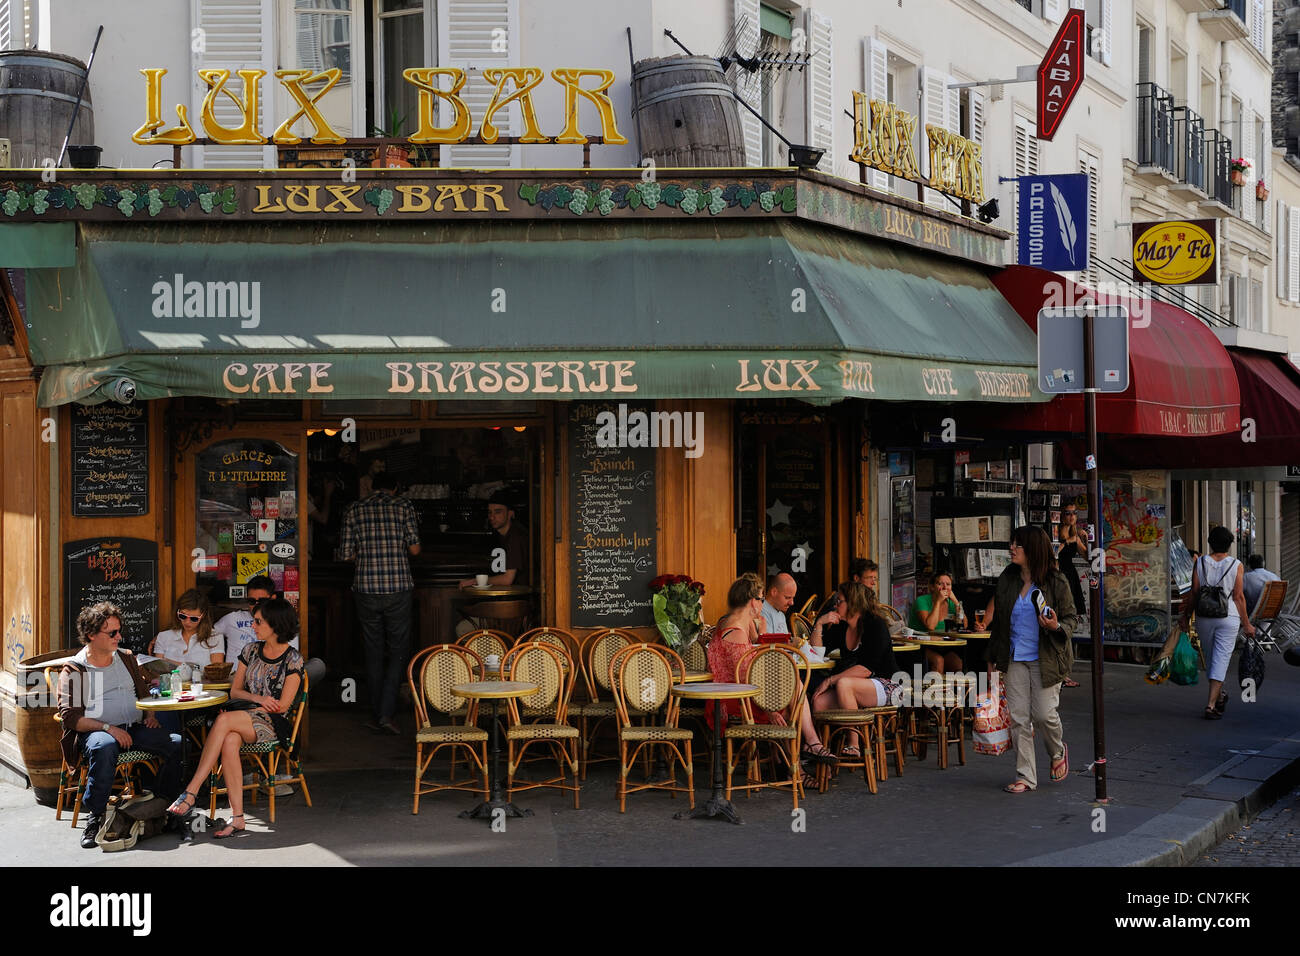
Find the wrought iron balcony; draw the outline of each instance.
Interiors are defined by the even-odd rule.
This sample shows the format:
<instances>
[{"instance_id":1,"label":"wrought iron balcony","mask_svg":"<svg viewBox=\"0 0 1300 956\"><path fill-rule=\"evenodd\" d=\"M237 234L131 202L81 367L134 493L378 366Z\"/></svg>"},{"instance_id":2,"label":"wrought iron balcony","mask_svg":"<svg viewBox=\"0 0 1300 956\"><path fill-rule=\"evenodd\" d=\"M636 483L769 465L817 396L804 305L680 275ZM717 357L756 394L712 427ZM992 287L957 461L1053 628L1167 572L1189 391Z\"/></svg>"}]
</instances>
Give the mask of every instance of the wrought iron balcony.
<instances>
[{"instance_id":1,"label":"wrought iron balcony","mask_svg":"<svg viewBox=\"0 0 1300 956\"><path fill-rule=\"evenodd\" d=\"M1205 135L1205 191L1209 200L1217 202L1231 208L1234 202L1233 189L1230 178L1230 164L1232 157L1232 141L1217 130L1206 130Z\"/></svg>"},{"instance_id":2,"label":"wrought iron balcony","mask_svg":"<svg viewBox=\"0 0 1300 956\"><path fill-rule=\"evenodd\" d=\"M1187 106L1173 108L1173 139L1174 171L1179 183L1170 186L1171 191L1184 193L1190 198L1198 198L1204 194L1206 177L1205 154L1205 130L1203 118Z\"/></svg>"},{"instance_id":3,"label":"wrought iron balcony","mask_svg":"<svg viewBox=\"0 0 1300 956\"><path fill-rule=\"evenodd\" d=\"M1139 83L1137 87L1137 132L1136 157L1140 176L1153 174L1171 179L1175 177L1174 145L1173 96L1153 83Z\"/></svg>"}]
</instances>

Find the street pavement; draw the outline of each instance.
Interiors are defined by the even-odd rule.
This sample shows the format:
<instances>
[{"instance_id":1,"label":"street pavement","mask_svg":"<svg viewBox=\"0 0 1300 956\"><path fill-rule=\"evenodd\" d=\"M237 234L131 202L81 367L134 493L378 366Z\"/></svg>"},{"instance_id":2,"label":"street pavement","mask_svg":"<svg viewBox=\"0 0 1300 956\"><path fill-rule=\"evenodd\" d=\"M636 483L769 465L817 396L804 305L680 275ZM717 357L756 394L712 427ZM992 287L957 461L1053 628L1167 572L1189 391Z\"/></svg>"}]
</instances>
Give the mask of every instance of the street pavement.
<instances>
[{"instance_id":1,"label":"street pavement","mask_svg":"<svg viewBox=\"0 0 1300 956\"><path fill-rule=\"evenodd\" d=\"M576 812L570 796L544 791L519 794L515 801L537 815L507 821L505 833L456 815L475 801L469 794L446 793L424 797L418 817L410 814L414 749L408 737L373 736L359 726L366 717L361 708L313 709L307 771L314 806L307 808L299 794L277 801L277 822L266 823L264 798L249 809L250 837L221 843L202 833L186 846L167 834L141 843L135 851L112 854L79 849L79 833L18 787L0 783L0 865L117 867L262 864L328 866L427 865L503 866L758 865L1179 865L1192 862L1241 826L1242 821L1294 787L1300 762L1300 671L1270 654L1268 675L1255 703L1233 700L1223 721L1203 721L1204 677L1196 687L1146 685L1141 666L1107 664L1104 682L1110 804L1094 806L1094 779L1086 770L1093 751L1089 662L1080 662L1073 673L1082 687L1062 690L1062 716L1073 762L1064 783L1049 783L1047 758L1039 753L1040 790L1015 796L1000 791L1015 776L1013 756L976 756L967 742L966 765L939 771L933 747L924 764L910 759L901 778L892 771L873 797L861 779L844 771L826 795L809 794L800 817L792 816L789 796L768 791L737 801L745 823L739 827L717 820L674 820L673 813L687 809L685 797L652 792L631 795L626 815L618 812L612 764L594 765ZM696 769L697 806L708 798L707 763Z\"/></svg>"},{"instance_id":2,"label":"street pavement","mask_svg":"<svg viewBox=\"0 0 1300 956\"><path fill-rule=\"evenodd\" d=\"M1245 825L1211 850L1201 856L1196 863L1196 867L1251 867L1300 866L1300 789L1296 789L1268 809L1263 811L1249 824Z\"/></svg>"}]
</instances>

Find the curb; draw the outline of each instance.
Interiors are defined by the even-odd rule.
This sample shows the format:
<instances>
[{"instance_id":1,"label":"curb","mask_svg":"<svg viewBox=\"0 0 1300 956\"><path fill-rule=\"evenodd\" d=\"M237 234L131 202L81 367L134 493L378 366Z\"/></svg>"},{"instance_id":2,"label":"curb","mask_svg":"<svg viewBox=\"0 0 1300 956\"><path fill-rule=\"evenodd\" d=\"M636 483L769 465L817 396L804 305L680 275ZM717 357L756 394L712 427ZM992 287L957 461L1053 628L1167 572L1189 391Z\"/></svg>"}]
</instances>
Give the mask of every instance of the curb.
<instances>
[{"instance_id":1,"label":"curb","mask_svg":"<svg viewBox=\"0 0 1300 956\"><path fill-rule=\"evenodd\" d=\"M1300 784L1300 729L1259 754L1239 756L1208 782L1187 788L1181 803L1121 836L1074 848L1037 856L1008 865L1045 867L1068 866L1180 867L1189 865L1268 806Z\"/></svg>"}]
</instances>

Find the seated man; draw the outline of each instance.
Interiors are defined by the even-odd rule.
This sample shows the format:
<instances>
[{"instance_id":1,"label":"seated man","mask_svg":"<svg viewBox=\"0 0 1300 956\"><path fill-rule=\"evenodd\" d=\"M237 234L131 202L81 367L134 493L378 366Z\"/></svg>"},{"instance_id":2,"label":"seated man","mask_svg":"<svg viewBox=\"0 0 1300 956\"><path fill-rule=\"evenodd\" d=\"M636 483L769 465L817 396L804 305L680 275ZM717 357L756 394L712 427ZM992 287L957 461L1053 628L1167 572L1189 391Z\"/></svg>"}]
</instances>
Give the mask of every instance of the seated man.
<instances>
[{"instance_id":1,"label":"seated man","mask_svg":"<svg viewBox=\"0 0 1300 956\"><path fill-rule=\"evenodd\" d=\"M1264 567L1264 558L1258 554L1250 554L1247 560L1249 569L1243 576L1243 591L1247 613L1252 614L1266 583L1281 580L1279 576Z\"/></svg>"},{"instance_id":2,"label":"seated man","mask_svg":"<svg viewBox=\"0 0 1300 956\"><path fill-rule=\"evenodd\" d=\"M761 608L761 617L764 624L763 634L792 634L786 615L794 603L797 590L797 582L790 574L782 572L768 578L764 599Z\"/></svg>"},{"instance_id":3,"label":"seated man","mask_svg":"<svg viewBox=\"0 0 1300 956\"><path fill-rule=\"evenodd\" d=\"M237 664L240 653L247 644L257 640L253 632L253 621L252 610L259 601L277 596L274 584L270 576L260 575L250 579L246 584L247 608L226 613L214 626L214 630L225 637L225 661ZM288 644L299 651L299 639L296 635Z\"/></svg>"},{"instance_id":4,"label":"seated man","mask_svg":"<svg viewBox=\"0 0 1300 956\"><path fill-rule=\"evenodd\" d=\"M134 749L162 756L162 764L153 785L155 795L171 801L180 791L180 735L172 732L175 715L161 715L170 726L165 728L154 713L142 714L134 702L148 696L148 685L131 651L118 648L122 638L121 610L113 604L105 601L83 609L75 622L83 649L63 667L58 684L58 702L62 727L61 749L69 766L77 766L79 752L83 751L89 768L83 803L88 815L81 842L82 848L93 848L109 799L119 753Z\"/></svg>"}]
</instances>

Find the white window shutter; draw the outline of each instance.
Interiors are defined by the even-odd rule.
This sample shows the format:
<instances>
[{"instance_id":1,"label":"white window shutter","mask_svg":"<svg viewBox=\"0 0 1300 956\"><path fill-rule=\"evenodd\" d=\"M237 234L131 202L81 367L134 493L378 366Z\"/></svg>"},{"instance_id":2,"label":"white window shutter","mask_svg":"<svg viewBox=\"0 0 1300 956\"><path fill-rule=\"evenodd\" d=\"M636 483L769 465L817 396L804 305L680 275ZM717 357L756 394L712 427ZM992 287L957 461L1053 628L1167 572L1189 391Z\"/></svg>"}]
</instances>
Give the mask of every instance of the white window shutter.
<instances>
[{"instance_id":1,"label":"white window shutter","mask_svg":"<svg viewBox=\"0 0 1300 956\"><path fill-rule=\"evenodd\" d=\"M199 69L228 69L232 74L226 87L240 99L244 98L243 84L235 72L241 69L261 69L267 71L261 82L257 128L267 139L274 131L275 12L273 0L192 0L191 14L194 27L203 30L204 49L201 53L191 49L191 92L190 123L199 139L207 136L201 125L201 108L209 87L196 76ZM191 147L193 164L198 168L243 169L276 168L276 159L274 146L217 146ZM215 97L214 112L217 120L227 126L239 126L240 111L225 94Z\"/></svg>"},{"instance_id":2,"label":"white window shutter","mask_svg":"<svg viewBox=\"0 0 1300 956\"><path fill-rule=\"evenodd\" d=\"M888 49L884 42L872 37L865 37L863 41L863 56L864 72L863 89L868 99L888 100ZM869 182L872 188L887 192L889 188L889 174L878 170L871 170ZM870 123L870 115L864 117L864 122Z\"/></svg>"},{"instance_id":3,"label":"white window shutter","mask_svg":"<svg viewBox=\"0 0 1300 956\"><path fill-rule=\"evenodd\" d=\"M1099 177L1100 173L1100 162L1098 157L1080 149L1078 171L1089 175L1087 200L1088 204L1088 241L1089 269L1080 273L1081 280L1090 286L1095 287L1098 279L1098 267L1096 262L1098 251L1098 233L1100 217Z\"/></svg>"},{"instance_id":4,"label":"white window shutter","mask_svg":"<svg viewBox=\"0 0 1300 956\"><path fill-rule=\"evenodd\" d=\"M982 145L984 141L985 111L985 93L978 89L973 88L968 91L970 118L971 140ZM952 91L959 94L961 91Z\"/></svg>"},{"instance_id":5,"label":"white window shutter","mask_svg":"<svg viewBox=\"0 0 1300 956\"><path fill-rule=\"evenodd\" d=\"M1033 141L1033 122L1016 115L1014 122L1013 165L1013 175L1016 177L1028 175L1030 145ZM1018 211L1019 189L1018 182L1012 182L1013 235L1018 235ZM1013 252L1018 249L1018 243L1013 243Z\"/></svg>"},{"instance_id":6,"label":"white window shutter","mask_svg":"<svg viewBox=\"0 0 1300 956\"><path fill-rule=\"evenodd\" d=\"M1240 188L1241 209L1242 217L1246 222L1255 223L1255 211L1254 184L1259 175L1258 159L1253 155L1255 151L1254 115L1243 109L1241 123L1241 155L1250 162L1250 170L1247 176L1246 185Z\"/></svg>"},{"instance_id":7,"label":"white window shutter","mask_svg":"<svg viewBox=\"0 0 1300 956\"><path fill-rule=\"evenodd\" d=\"M1267 45L1266 36L1268 29L1265 0L1253 0L1253 15L1251 19L1251 42L1260 53L1267 56Z\"/></svg>"},{"instance_id":8,"label":"white window shutter","mask_svg":"<svg viewBox=\"0 0 1300 956\"><path fill-rule=\"evenodd\" d=\"M1101 6L1101 19L1102 39L1101 62L1106 65L1111 65L1112 38L1113 34L1113 10L1114 0L1100 0Z\"/></svg>"},{"instance_id":9,"label":"white window shutter","mask_svg":"<svg viewBox=\"0 0 1300 956\"><path fill-rule=\"evenodd\" d=\"M834 147L834 79L832 49L832 23L830 17L809 8L806 17L806 34L810 59L806 81L807 99L806 108L808 145L827 150L818 165L818 170L830 174L835 172L835 166L840 160Z\"/></svg>"},{"instance_id":10,"label":"white window shutter","mask_svg":"<svg viewBox=\"0 0 1300 956\"><path fill-rule=\"evenodd\" d=\"M1063 15L1064 0L1043 0L1042 7L1043 14L1043 19L1051 23L1057 23L1062 19Z\"/></svg>"},{"instance_id":11,"label":"white window shutter","mask_svg":"<svg viewBox=\"0 0 1300 956\"><path fill-rule=\"evenodd\" d=\"M1288 211L1287 222L1287 297L1291 302L1300 303L1300 207L1291 206Z\"/></svg>"},{"instance_id":12,"label":"white window shutter","mask_svg":"<svg viewBox=\"0 0 1300 956\"><path fill-rule=\"evenodd\" d=\"M1276 293L1277 299L1286 299L1288 295L1288 268L1289 264L1287 206L1280 200L1274 200L1275 207L1274 260L1274 266Z\"/></svg>"},{"instance_id":13,"label":"white window shutter","mask_svg":"<svg viewBox=\"0 0 1300 956\"><path fill-rule=\"evenodd\" d=\"M1269 133L1267 121L1262 116L1259 120L1263 147L1263 154L1260 158L1260 168L1258 172L1258 178L1266 183L1270 182L1269 169L1271 159L1269 145ZM1257 204L1259 209L1260 227L1265 232L1270 232L1270 204L1265 201Z\"/></svg>"},{"instance_id":14,"label":"white window shutter","mask_svg":"<svg viewBox=\"0 0 1300 956\"><path fill-rule=\"evenodd\" d=\"M755 56L760 43L760 0L733 0L733 29L736 36L734 52L743 57ZM762 166L762 148L763 126L755 115L742 107L737 106L744 140L747 166ZM728 79L738 97L754 109L761 112L761 72L750 73L740 66L732 66L728 71Z\"/></svg>"},{"instance_id":15,"label":"white window shutter","mask_svg":"<svg viewBox=\"0 0 1300 956\"><path fill-rule=\"evenodd\" d=\"M466 75L466 83L459 94L471 112L471 135L475 136L493 96L494 86L483 78L483 69L514 67L518 65L518 17L517 0L442 0L437 5L438 66L462 69ZM472 168L508 168L519 165L519 146L499 144L441 148L441 165L445 167ZM517 103L494 115L493 122L503 136L520 135ZM493 50L494 30L505 30L504 50ZM450 120L450 113L440 111L440 121Z\"/></svg>"},{"instance_id":16,"label":"white window shutter","mask_svg":"<svg viewBox=\"0 0 1300 956\"><path fill-rule=\"evenodd\" d=\"M948 75L941 70L923 66L920 71L921 77L921 107L916 150L922 176L929 178L937 173L930 168L928 141L925 126L948 128L949 118L947 89ZM927 205L943 208L949 203L940 192L927 187L924 191L924 200Z\"/></svg>"},{"instance_id":17,"label":"white window shutter","mask_svg":"<svg viewBox=\"0 0 1300 956\"><path fill-rule=\"evenodd\" d=\"M7 50L11 49L11 30L12 16L11 9L13 0L0 0L0 50Z\"/></svg>"}]
</instances>

